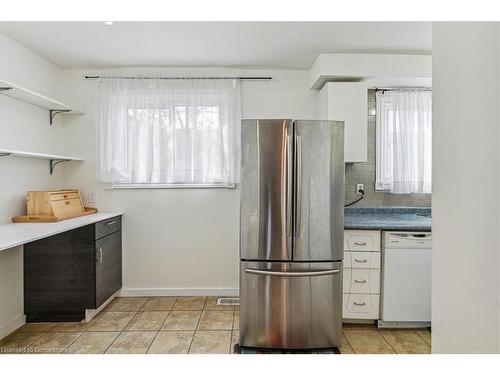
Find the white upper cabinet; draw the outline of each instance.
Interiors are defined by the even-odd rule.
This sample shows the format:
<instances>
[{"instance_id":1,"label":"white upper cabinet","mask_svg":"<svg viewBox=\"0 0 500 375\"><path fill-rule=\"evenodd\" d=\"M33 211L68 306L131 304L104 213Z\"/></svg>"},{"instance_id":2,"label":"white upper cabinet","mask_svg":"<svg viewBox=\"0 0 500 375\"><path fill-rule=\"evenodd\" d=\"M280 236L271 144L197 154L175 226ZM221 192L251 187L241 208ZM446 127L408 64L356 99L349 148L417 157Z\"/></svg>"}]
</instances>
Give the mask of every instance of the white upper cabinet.
<instances>
[{"instance_id":1,"label":"white upper cabinet","mask_svg":"<svg viewBox=\"0 0 500 375\"><path fill-rule=\"evenodd\" d=\"M345 121L345 162L367 162L367 112L368 102L367 95L367 87L365 83L355 82L329 82L324 85L319 94L319 113L320 119Z\"/></svg>"}]
</instances>

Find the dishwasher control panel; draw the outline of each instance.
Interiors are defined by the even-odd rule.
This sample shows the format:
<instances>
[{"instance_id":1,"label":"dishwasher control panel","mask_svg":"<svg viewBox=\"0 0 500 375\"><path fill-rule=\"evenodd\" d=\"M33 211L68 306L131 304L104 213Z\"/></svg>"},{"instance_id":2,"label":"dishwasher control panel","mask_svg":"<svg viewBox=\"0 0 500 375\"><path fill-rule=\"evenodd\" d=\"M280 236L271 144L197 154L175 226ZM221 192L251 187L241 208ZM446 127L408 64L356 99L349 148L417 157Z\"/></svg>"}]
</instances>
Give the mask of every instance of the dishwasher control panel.
<instances>
[{"instance_id":1,"label":"dishwasher control panel","mask_svg":"<svg viewBox=\"0 0 500 375\"><path fill-rule=\"evenodd\" d=\"M430 232L384 232L383 245L384 248L416 249L421 248L431 248L432 244L432 238Z\"/></svg>"}]
</instances>

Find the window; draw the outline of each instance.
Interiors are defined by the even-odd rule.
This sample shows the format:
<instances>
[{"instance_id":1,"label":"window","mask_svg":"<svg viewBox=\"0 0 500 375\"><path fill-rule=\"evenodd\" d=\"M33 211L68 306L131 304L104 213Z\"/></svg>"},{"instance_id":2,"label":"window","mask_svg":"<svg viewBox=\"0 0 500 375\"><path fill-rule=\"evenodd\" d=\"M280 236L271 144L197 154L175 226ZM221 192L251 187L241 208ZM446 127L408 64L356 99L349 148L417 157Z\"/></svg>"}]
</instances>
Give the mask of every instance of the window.
<instances>
[{"instance_id":1,"label":"window","mask_svg":"<svg viewBox=\"0 0 500 375\"><path fill-rule=\"evenodd\" d=\"M130 80L108 79L100 82L100 168L99 172L100 180L115 185L130 185L159 187L214 186L233 186L237 181L239 126L239 84L230 80L181 80L177 82L161 80Z\"/></svg>"},{"instance_id":2,"label":"window","mask_svg":"<svg viewBox=\"0 0 500 375\"><path fill-rule=\"evenodd\" d=\"M431 91L411 90L409 91L385 91L376 93L376 189L381 190L387 190L392 193L402 194L413 193L431 193L432 141L432 114L431 110L432 100Z\"/></svg>"}]
</instances>

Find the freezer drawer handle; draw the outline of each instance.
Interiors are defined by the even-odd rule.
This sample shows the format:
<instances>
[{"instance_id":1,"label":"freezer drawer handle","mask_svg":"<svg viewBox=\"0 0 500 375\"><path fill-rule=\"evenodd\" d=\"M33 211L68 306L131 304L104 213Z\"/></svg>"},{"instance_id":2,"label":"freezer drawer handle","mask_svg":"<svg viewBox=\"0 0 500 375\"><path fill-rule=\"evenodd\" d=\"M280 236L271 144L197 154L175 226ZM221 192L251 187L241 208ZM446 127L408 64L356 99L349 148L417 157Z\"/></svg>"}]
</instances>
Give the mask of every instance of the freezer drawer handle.
<instances>
[{"instance_id":1,"label":"freezer drawer handle","mask_svg":"<svg viewBox=\"0 0 500 375\"><path fill-rule=\"evenodd\" d=\"M306 277L319 276L330 275L339 273L339 269L325 270L320 271L292 272L268 271L255 269L245 268L245 272L252 274L270 276L293 277Z\"/></svg>"},{"instance_id":2,"label":"freezer drawer handle","mask_svg":"<svg viewBox=\"0 0 500 375\"><path fill-rule=\"evenodd\" d=\"M356 280L355 278L354 282L356 283L360 283L363 284L367 282L366 280Z\"/></svg>"},{"instance_id":3,"label":"freezer drawer handle","mask_svg":"<svg viewBox=\"0 0 500 375\"><path fill-rule=\"evenodd\" d=\"M366 306L366 303L365 302L361 303L353 302L354 305L359 306Z\"/></svg>"},{"instance_id":4,"label":"freezer drawer handle","mask_svg":"<svg viewBox=\"0 0 500 375\"><path fill-rule=\"evenodd\" d=\"M361 246L365 246L368 244L365 242L355 242L355 245Z\"/></svg>"},{"instance_id":5,"label":"freezer drawer handle","mask_svg":"<svg viewBox=\"0 0 500 375\"><path fill-rule=\"evenodd\" d=\"M367 261L367 259L360 259L362 260L358 259L353 259L356 261L354 262L362 263L366 263Z\"/></svg>"}]
</instances>

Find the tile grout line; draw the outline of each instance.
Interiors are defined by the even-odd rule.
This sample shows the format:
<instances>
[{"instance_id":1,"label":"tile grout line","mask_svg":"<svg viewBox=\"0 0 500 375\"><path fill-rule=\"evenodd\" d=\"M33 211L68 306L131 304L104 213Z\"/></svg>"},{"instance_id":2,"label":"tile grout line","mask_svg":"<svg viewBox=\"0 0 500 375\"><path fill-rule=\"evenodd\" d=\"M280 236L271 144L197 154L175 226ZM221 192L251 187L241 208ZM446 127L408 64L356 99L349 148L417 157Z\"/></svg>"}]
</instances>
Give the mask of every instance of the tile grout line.
<instances>
[{"instance_id":1,"label":"tile grout line","mask_svg":"<svg viewBox=\"0 0 500 375\"><path fill-rule=\"evenodd\" d=\"M172 310L171 309L168 313L160 326L160 327L153 338L153 339L148 347L145 352L145 354L148 354L148 352L150 349L152 345L156 339L156 338L161 331L161 329L166 321ZM148 301L150 300L149 298ZM174 303L175 304L176 300ZM173 305L172 306L173 308Z\"/></svg>"},{"instance_id":2,"label":"tile grout line","mask_svg":"<svg viewBox=\"0 0 500 375\"><path fill-rule=\"evenodd\" d=\"M30 344L24 348L21 352L22 353L26 352L29 348L30 348L37 342L43 338L46 334L50 332L51 331L44 331L46 332L42 332L42 334L39 338L35 340Z\"/></svg>"},{"instance_id":3,"label":"tile grout line","mask_svg":"<svg viewBox=\"0 0 500 375\"><path fill-rule=\"evenodd\" d=\"M418 337L428 346L429 346L432 351L432 341L430 345L420 334L419 334L417 330L413 329L415 330L413 330Z\"/></svg>"},{"instance_id":4,"label":"tile grout line","mask_svg":"<svg viewBox=\"0 0 500 375\"><path fill-rule=\"evenodd\" d=\"M420 335L416 329L412 329L412 333L413 331L414 333L425 345L429 347L430 350L432 350L432 345L431 345L421 336Z\"/></svg>"},{"instance_id":5,"label":"tile grout line","mask_svg":"<svg viewBox=\"0 0 500 375\"><path fill-rule=\"evenodd\" d=\"M64 354L69 347L84 334L86 332L79 332L75 331L74 333L80 333L64 350L57 354ZM74 332L70 332L68 333L72 333Z\"/></svg>"},{"instance_id":6,"label":"tile grout line","mask_svg":"<svg viewBox=\"0 0 500 375\"><path fill-rule=\"evenodd\" d=\"M63 354L84 332L80 331L70 331L66 332L62 331L46 331L48 332L44 332L42 336L26 348L25 349L24 351L26 351L34 345L49 333L65 333L63 334L70 333L79 333L81 334L77 336L65 349L60 352L54 353L57 354Z\"/></svg>"},{"instance_id":7,"label":"tile grout line","mask_svg":"<svg viewBox=\"0 0 500 375\"><path fill-rule=\"evenodd\" d=\"M352 349L355 354L358 354L354 348L354 347L350 342L347 336L347 334L346 336L344 332L342 329L342 333L348 343Z\"/></svg>"},{"instance_id":8,"label":"tile grout line","mask_svg":"<svg viewBox=\"0 0 500 375\"><path fill-rule=\"evenodd\" d=\"M233 308L233 315L232 319L231 330L229 346L229 353L227 354L234 354L234 352L232 353L230 352L234 349L232 348L233 342L234 327L235 317L236 311L234 307Z\"/></svg>"},{"instance_id":9,"label":"tile grout line","mask_svg":"<svg viewBox=\"0 0 500 375\"><path fill-rule=\"evenodd\" d=\"M106 348L102 354L106 354L106 353L109 349L114 343L117 339L124 331L128 325L137 315L141 309L145 304L148 299L148 297L146 300L139 308L132 317L131 319L125 326L118 334L108 347Z\"/></svg>"},{"instance_id":10,"label":"tile grout line","mask_svg":"<svg viewBox=\"0 0 500 375\"><path fill-rule=\"evenodd\" d=\"M376 332L377 330L377 332L389 346L394 352L395 354L399 354L394 347L390 344L382 333L377 329Z\"/></svg>"},{"instance_id":11,"label":"tile grout line","mask_svg":"<svg viewBox=\"0 0 500 375\"><path fill-rule=\"evenodd\" d=\"M190 354L190 352L194 338L198 330L199 324L201 320L201 318L203 314L203 310L202 310L196 326L195 331L194 330L193 336L188 349L187 354ZM205 297L205 302L203 306L204 307L207 300L207 297Z\"/></svg>"}]
</instances>

